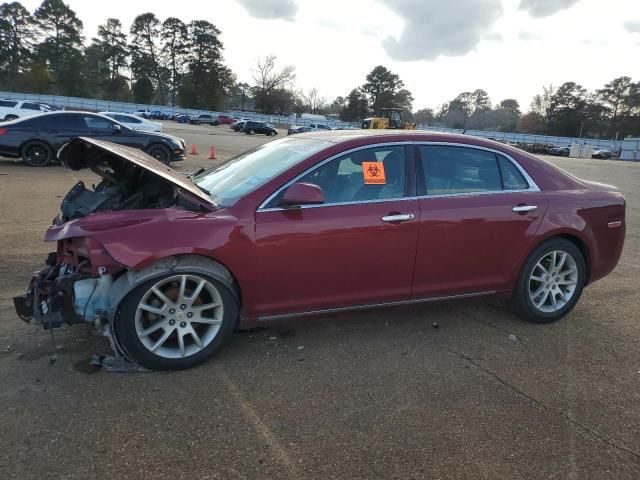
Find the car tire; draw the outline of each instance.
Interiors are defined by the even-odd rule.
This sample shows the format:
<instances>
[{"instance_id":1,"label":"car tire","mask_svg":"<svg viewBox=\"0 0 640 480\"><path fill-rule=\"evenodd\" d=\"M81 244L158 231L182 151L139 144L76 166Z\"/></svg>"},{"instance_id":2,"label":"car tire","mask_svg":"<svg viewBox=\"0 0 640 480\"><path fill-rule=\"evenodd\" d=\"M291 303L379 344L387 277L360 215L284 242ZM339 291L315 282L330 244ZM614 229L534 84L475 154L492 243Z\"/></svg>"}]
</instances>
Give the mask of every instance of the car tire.
<instances>
[{"instance_id":1,"label":"car tire","mask_svg":"<svg viewBox=\"0 0 640 480\"><path fill-rule=\"evenodd\" d=\"M527 321L535 323L550 323L559 320L571 311L575 306L580 297L586 282L586 262L582 252L575 244L565 238L553 238L539 245L529 256L520 274L511 300L512 308L518 316Z\"/></svg>"},{"instance_id":2,"label":"car tire","mask_svg":"<svg viewBox=\"0 0 640 480\"><path fill-rule=\"evenodd\" d=\"M24 162L33 167L43 167L48 165L54 160L55 156L53 148L46 142L37 140L26 142L21 149L21 155Z\"/></svg>"},{"instance_id":3,"label":"car tire","mask_svg":"<svg viewBox=\"0 0 640 480\"><path fill-rule=\"evenodd\" d=\"M217 352L232 334L236 327L238 312L238 304L230 286L216 279L200 273L182 271L166 274L146 281L137 286L124 298L118 309L114 324L114 330L117 341L129 357L140 365L153 370L177 370L190 368L204 362ZM194 300L185 294L189 293L194 296L200 282L204 283ZM198 305L218 305L207 310L198 309ZM147 309L162 310L163 314L154 314ZM158 290L165 296L165 301L155 294ZM187 278L183 287L181 287L182 278ZM202 321L191 320L196 317Z\"/></svg>"},{"instance_id":4,"label":"car tire","mask_svg":"<svg viewBox=\"0 0 640 480\"><path fill-rule=\"evenodd\" d=\"M248 132L249 135L254 135L255 133L254 129L250 129Z\"/></svg>"},{"instance_id":5,"label":"car tire","mask_svg":"<svg viewBox=\"0 0 640 480\"><path fill-rule=\"evenodd\" d=\"M16 115L14 115L10 114L5 116L4 121L9 121L14 120L20 118Z\"/></svg>"},{"instance_id":6,"label":"car tire","mask_svg":"<svg viewBox=\"0 0 640 480\"><path fill-rule=\"evenodd\" d=\"M169 165L172 159L172 153L170 149L164 145L156 143L151 145L146 148L145 152L149 155L163 163Z\"/></svg>"}]
</instances>

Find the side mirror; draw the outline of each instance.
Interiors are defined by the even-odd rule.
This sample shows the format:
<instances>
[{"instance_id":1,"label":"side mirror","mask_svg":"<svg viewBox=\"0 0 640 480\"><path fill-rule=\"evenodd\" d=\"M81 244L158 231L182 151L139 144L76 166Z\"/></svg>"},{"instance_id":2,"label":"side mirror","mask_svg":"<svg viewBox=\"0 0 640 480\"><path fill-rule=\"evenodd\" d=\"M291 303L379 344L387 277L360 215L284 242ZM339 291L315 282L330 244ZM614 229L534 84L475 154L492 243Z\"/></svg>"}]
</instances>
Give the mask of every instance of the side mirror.
<instances>
[{"instance_id":1,"label":"side mirror","mask_svg":"<svg viewBox=\"0 0 640 480\"><path fill-rule=\"evenodd\" d=\"M324 203L324 195L322 190L318 185L307 183L295 183L287 188L280 202L280 205L285 206L294 206L318 204Z\"/></svg>"},{"instance_id":2,"label":"side mirror","mask_svg":"<svg viewBox=\"0 0 640 480\"><path fill-rule=\"evenodd\" d=\"M121 133L122 129L120 125L116 124L113 124L112 127L112 132L113 134L117 134Z\"/></svg>"}]
</instances>

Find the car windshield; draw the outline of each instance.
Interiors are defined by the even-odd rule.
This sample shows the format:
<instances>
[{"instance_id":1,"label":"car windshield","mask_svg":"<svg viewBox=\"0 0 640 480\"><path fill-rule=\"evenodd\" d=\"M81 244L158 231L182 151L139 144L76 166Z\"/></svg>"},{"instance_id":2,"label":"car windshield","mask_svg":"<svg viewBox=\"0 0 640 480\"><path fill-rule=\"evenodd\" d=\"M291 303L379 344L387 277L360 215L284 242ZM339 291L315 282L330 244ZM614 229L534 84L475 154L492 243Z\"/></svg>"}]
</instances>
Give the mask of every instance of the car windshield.
<instances>
[{"instance_id":1,"label":"car windshield","mask_svg":"<svg viewBox=\"0 0 640 480\"><path fill-rule=\"evenodd\" d=\"M331 142L312 139L292 139L288 138L267 143L249 151L232 158L226 162L210 169L191 178L198 186L207 191L216 204L225 207L233 204L248 193L289 168L330 145Z\"/></svg>"}]
</instances>

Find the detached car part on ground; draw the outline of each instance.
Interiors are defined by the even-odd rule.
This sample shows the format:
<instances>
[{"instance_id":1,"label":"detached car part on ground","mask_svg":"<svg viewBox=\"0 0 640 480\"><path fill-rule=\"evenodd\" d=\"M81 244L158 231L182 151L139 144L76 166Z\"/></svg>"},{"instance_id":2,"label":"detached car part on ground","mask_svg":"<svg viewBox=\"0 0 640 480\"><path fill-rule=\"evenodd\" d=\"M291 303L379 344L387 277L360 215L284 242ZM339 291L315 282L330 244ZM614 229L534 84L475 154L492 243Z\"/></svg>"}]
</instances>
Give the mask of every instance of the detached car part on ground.
<instances>
[{"instance_id":1,"label":"detached car part on ground","mask_svg":"<svg viewBox=\"0 0 640 480\"><path fill-rule=\"evenodd\" d=\"M192 177L183 176L137 150L87 138L76 138L60 151L60 161L73 170L88 168L104 179L92 190L79 181L62 202L61 215L47 231L44 241L57 242L57 250L49 255L45 268L34 274L26 294L13 299L19 316L47 328L90 322L112 339L113 349L133 362L151 369L176 369L194 366L211 356L238 326L248 328L269 320L370 307L492 295L510 298L515 312L526 320L542 323L558 320L574 308L584 286L607 275L617 264L625 239L625 200L614 187L580 180L537 158L516 149L474 137L412 132L358 132L306 133L264 144Z\"/></svg>"}]
</instances>

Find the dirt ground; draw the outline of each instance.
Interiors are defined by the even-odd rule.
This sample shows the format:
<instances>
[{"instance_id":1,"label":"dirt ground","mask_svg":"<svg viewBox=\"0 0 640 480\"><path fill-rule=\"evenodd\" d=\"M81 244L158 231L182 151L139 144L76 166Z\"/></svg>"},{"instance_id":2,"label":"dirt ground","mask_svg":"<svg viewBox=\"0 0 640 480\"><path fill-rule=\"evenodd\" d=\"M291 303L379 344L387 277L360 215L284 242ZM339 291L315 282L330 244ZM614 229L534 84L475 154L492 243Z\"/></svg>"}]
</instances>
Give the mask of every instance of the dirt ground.
<instances>
[{"instance_id":1,"label":"dirt ground","mask_svg":"<svg viewBox=\"0 0 640 480\"><path fill-rule=\"evenodd\" d=\"M457 479L640 479L640 163L552 158L553 162L578 176L617 185L627 197L627 239L621 263L611 275L587 289L573 313L554 325L530 325L515 318L503 304L495 301L461 302L394 308L277 323L268 329L238 333L221 353L200 368L174 373L112 374L87 365L91 353L110 353L106 340L79 326L56 331L57 363L48 366L50 343L48 335L17 319L10 298L23 291L33 270L39 267L53 246L42 243L44 231L58 211L61 198L81 176L58 167L33 169L11 160L0 160L0 232L0 479L172 478L177 479ZM231 133L227 127L186 126L169 123L166 130L196 144L200 153L175 166L185 172L209 165L208 150L214 144L218 161L270 139Z\"/></svg>"}]
</instances>

